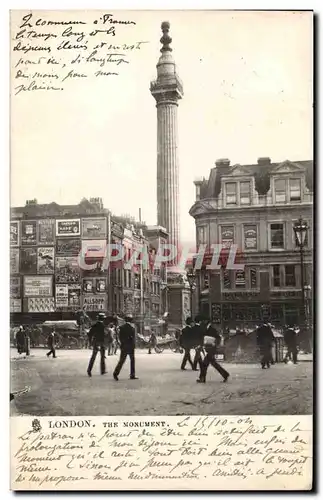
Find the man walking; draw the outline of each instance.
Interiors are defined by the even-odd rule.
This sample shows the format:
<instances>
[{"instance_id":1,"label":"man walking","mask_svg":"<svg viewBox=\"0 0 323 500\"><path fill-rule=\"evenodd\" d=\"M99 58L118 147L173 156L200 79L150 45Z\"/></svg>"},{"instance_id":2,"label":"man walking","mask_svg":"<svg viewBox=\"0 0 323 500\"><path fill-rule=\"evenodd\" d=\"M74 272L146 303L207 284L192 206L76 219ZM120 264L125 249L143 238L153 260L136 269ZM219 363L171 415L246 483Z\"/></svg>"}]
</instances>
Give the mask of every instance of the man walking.
<instances>
[{"instance_id":1,"label":"man walking","mask_svg":"<svg viewBox=\"0 0 323 500\"><path fill-rule=\"evenodd\" d=\"M113 376L117 382L119 374L128 355L130 359L130 379L133 380L138 379L135 375L135 357L134 353L135 349L135 343L136 337L135 328L133 324L133 319L131 315L127 315L125 318L125 324L121 326L119 331L120 353L120 358L118 363L114 371Z\"/></svg>"},{"instance_id":2,"label":"man walking","mask_svg":"<svg viewBox=\"0 0 323 500\"><path fill-rule=\"evenodd\" d=\"M294 364L297 364L297 334L295 328L294 328L290 325L288 325L285 330L284 332L284 336L285 344L287 348L287 351L284 360L285 363L287 363L289 359L292 359Z\"/></svg>"},{"instance_id":3,"label":"man walking","mask_svg":"<svg viewBox=\"0 0 323 500\"><path fill-rule=\"evenodd\" d=\"M105 346L104 342L105 338L105 332L104 325L105 313L99 313L98 316L97 321L91 328L88 334L90 345L92 344L93 348L87 371L88 376L91 377L92 369L97 355L100 350L100 367L101 375L104 375L106 373L105 358Z\"/></svg>"},{"instance_id":4,"label":"man walking","mask_svg":"<svg viewBox=\"0 0 323 500\"><path fill-rule=\"evenodd\" d=\"M197 383L205 383L207 371L210 364L221 374L223 378L223 382L227 381L229 377L229 373L215 360L215 355L217 351L217 347L221 342L221 337L218 333L215 327L210 323L207 328L203 341L204 348L206 352L206 355L204 359L201 363L201 366L199 379L197 379Z\"/></svg>"},{"instance_id":5,"label":"man walking","mask_svg":"<svg viewBox=\"0 0 323 500\"><path fill-rule=\"evenodd\" d=\"M268 368L269 369L271 365L272 357L272 350L273 344L275 340L272 330L269 324L265 322L257 328L257 343L260 349L261 365L262 369Z\"/></svg>"},{"instance_id":6,"label":"man walking","mask_svg":"<svg viewBox=\"0 0 323 500\"><path fill-rule=\"evenodd\" d=\"M50 333L47 340L49 349L50 349L48 353L47 354L48 359L51 354L52 354L53 358L56 358L56 352L55 345L56 341L55 336L55 329L53 329Z\"/></svg>"},{"instance_id":7,"label":"man walking","mask_svg":"<svg viewBox=\"0 0 323 500\"><path fill-rule=\"evenodd\" d=\"M186 370L186 366L187 362L189 363L192 369L193 369L193 360L192 362L190 351L192 347L193 343L193 329L192 327L194 323L191 317L186 318L186 326L183 328L180 339L180 344L181 346L184 350L184 354L183 359L181 365L181 370Z\"/></svg>"}]
</instances>

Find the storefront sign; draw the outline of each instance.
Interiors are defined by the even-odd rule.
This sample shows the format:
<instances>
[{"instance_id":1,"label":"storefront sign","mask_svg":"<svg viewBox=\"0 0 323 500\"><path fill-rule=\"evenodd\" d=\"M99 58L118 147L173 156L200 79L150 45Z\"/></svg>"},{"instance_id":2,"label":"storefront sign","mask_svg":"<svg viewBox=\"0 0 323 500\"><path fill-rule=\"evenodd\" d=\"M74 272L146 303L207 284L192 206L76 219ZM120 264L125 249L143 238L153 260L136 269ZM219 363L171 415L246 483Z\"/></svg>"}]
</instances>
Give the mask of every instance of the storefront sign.
<instances>
[{"instance_id":1,"label":"storefront sign","mask_svg":"<svg viewBox=\"0 0 323 500\"><path fill-rule=\"evenodd\" d=\"M106 309L106 298L105 296L93 295L85 295L83 298L83 306L85 306L85 310L88 311L105 311Z\"/></svg>"},{"instance_id":2,"label":"storefront sign","mask_svg":"<svg viewBox=\"0 0 323 500\"><path fill-rule=\"evenodd\" d=\"M54 298L45 298L41 297L43 298L29 298L28 301L27 306L28 312L42 313L47 312L54 312L55 310L55 305Z\"/></svg>"},{"instance_id":3,"label":"storefront sign","mask_svg":"<svg viewBox=\"0 0 323 500\"><path fill-rule=\"evenodd\" d=\"M18 312L18 313L22 311L21 303L21 299L18 299L14 298L10 300L10 311L11 313L15 313Z\"/></svg>"},{"instance_id":4,"label":"storefront sign","mask_svg":"<svg viewBox=\"0 0 323 500\"><path fill-rule=\"evenodd\" d=\"M56 242L56 255L71 256L75 256L79 255L81 248L81 243L80 239L72 238L74 239L57 239Z\"/></svg>"},{"instance_id":5,"label":"storefront sign","mask_svg":"<svg viewBox=\"0 0 323 500\"><path fill-rule=\"evenodd\" d=\"M20 260L21 258L21 266L20 264L22 274L37 274L37 249L35 248L24 248L26 249L21 249Z\"/></svg>"},{"instance_id":6,"label":"storefront sign","mask_svg":"<svg viewBox=\"0 0 323 500\"><path fill-rule=\"evenodd\" d=\"M55 290L55 292L56 308L68 307L68 286L67 284L65 285L56 285Z\"/></svg>"},{"instance_id":7,"label":"storefront sign","mask_svg":"<svg viewBox=\"0 0 323 500\"><path fill-rule=\"evenodd\" d=\"M77 257L56 257L56 264L55 269L56 283L78 283L80 279L80 271Z\"/></svg>"},{"instance_id":8,"label":"storefront sign","mask_svg":"<svg viewBox=\"0 0 323 500\"><path fill-rule=\"evenodd\" d=\"M53 274L54 272L54 248L52 247L39 247L37 250L37 273L40 274Z\"/></svg>"},{"instance_id":9,"label":"storefront sign","mask_svg":"<svg viewBox=\"0 0 323 500\"><path fill-rule=\"evenodd\" d=\"M56 236L80 236L80 219L63 219L61 220L56 220Z\"/></svg>"},{"instance_id":10,"label":"storefront sign","mask_svg":"<svg viewBox=\"0 0 323 500\"><path fill-rule=\"evenodd\" d=\"M10 251L10 274L18 274L19 272L19 249L13 248L11 248Z\"/></svg>"},{"instance_id":11,"label":"storefront sign","mask_svg":"<svg viewBox=\"0 0 323 500\"><path fill-rule=\"evenodd\" d=\"M19 221L11 221L10 224L10 246L18 246L19 244Z\"/></svg>"},{"instance_id":12,"label":"storefront sign","mask_svg":"<svg viewBox=\"0 0 323 500\"><path fill-rule=\"evenodd\" d=\"M107 218L88 218L86 219L82 219L82 238L86 239L101 238L106 238L107 234Z\"/></svg>"},{"instance_id":13,"label":"storefront sign","mask_svg":"<svg viewBox=\"0 0 323 500\"><path fill-rule=\"evenodd\" d=\"M10 277L10 297L13 298L20 298L21 290L21 281L20 277Z\"/></svg>"},{"instance_id":14,"label":"storefront sign","mask_svg":"<svg viewBox=\"0 0 323 500\"><path fill-rule=\"evenodd\" d=\"M24 245L36 245L37 243L37 221L22 221L21 224L21 244Z\"/></svg>"},{"instance_id":15,"label":"storefront sign","mask_svg":"<svg viewBox=\"0 0 323 500\"><path fill-rule=\"evenodd\" d=\"M55 237L55 221L52 219L46 219L42 220L38 220L38 238L39 244L46 245L54 245Z\"/></svg>"},{"instance_id":16,"label":"storefront sign","mask_svg":"<svg viewBox=\"0 0 323 500\"><path fill-rule=\"evenodd\" d=\"M53 293L52 290L52 276L24 276L24 297L51 297Z\"/></svg>"}]
</instances>

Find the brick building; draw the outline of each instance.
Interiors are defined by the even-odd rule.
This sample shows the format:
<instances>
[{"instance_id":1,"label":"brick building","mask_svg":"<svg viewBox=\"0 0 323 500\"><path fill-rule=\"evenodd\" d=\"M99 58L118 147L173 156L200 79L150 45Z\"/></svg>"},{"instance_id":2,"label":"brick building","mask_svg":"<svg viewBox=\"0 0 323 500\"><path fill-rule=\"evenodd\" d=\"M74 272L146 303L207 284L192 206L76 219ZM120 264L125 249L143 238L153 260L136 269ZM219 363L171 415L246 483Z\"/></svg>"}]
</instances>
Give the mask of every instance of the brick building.
<instances>
[{"instance_id":1,"label":"brick building","mask_svg":"<svg viewBox=\"0 0 323 500\"><path fill-rule=\"evenodd\" d=\"M261 308L265 306L270 312L272 322L285 323L291 321L299 325L302 303L300 253L295 241L293 226L300 217L307 221L309 229L304 256L305 284L312 284L312 245L313 225L312 221L313 195L313 161L286 161L274 163L268 158L259 158L257 164L247 165L230 165L230 161L226 159L218 160L215 167L211 169L209 179L195 180L196 200L190 211L190 215L195 219L197 248L204 243L209 249L212 244L220 243L227 248L236 243L240 251L239 261L245 265L244 270L226 269L226 250L222 250L221 260L223 266L218 270L207 270L206 266L209 261L205 258L203 267L198 273L198 282L197 293L201 311L214 317L225 326L234 326L247 323L254 324L261 316Z\"/></svg>"},{"instance_id":2,"label":"brick building","mask_svg":"<svg viewBox=\"0 0 323 500\"><path fill-rule=\"evenodd\" d=\"M11 208L10 237L10 303L11 321L16 322L41 322L47 320L74 319L76 310L84 306L89 315L95 316L99 311L121 314L131 312L139 322L142 315L152 321L164 312L163 295L161 288L162 276L153 274L150 268L143 272L143 288L141 288L141 277L140 266L125 270L122 262L109 267L104 266L105 249L107 244L121 244L125 249L126 258L130 258L131 254L139 245L144 245L150 252L152 227L146 230L146 226L138 223L128 217L120 217L112 215L103 206L101 198L93 198L89 200L83 199L78 205L38 204L36 200L28 201L24 207ZM160 228L155 228L155 232L160 232Z\"/></svg>"}]
</instances>

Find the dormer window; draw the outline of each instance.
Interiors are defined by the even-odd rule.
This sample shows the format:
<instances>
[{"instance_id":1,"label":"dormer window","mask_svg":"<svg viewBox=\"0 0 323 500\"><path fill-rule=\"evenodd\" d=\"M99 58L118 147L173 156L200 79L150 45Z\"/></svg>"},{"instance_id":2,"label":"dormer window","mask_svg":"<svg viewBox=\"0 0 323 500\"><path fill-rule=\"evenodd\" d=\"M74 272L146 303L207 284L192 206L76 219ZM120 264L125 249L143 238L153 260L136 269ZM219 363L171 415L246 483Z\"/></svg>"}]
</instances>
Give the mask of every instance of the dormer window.
<instances>
[{"instance_id":1,"label":"dormer window","mask_svg":"<svg viewBox=\"0 0 323 500\"><path fill-rule=\"evenodd\" d=\"M285 203L286 201L286 179L275 179L275 199L276 203Z\"/></svg>"},{"instance_id":2,"label":"dormer window","mask_svg":"<svg viewBox=\"0 0 323 500\"><path fill-rule=\"evenodd\" d=\"M251 190L250 182L249 181L247 182L241 182L240 185L240 204L243 205L250 205L251 198L250 194Z\"/></svg>"},{"instance_id":3,"label":"dormer window","mask_svg":"<svg viewBox=\"0 0 323 500\"><path fill-rule=\"evenodd\" d=\"M281 179L276 178L274 181L274 187L275 203L288 203L297 201L301 201L301 178L279 178Z\"/></svg>"},{"instance_id":4,"label":"dormer window","mask_svg":"<svg viewBox=\"0 0 323 500\"><path fill-rule=\"evenodd\" d=\"M225 202L226 206L232 206L251 205L251 181L238 181L236 182L225 182Z\"/></svg>"},{"instance_id":5,"label":"dormer window","mask_svg":"<svg viewBox=\"0 0 323 500\"><path fill-rule=\"evenodd\" d=\"M289 186L290 197L290 201L300 201L301 199L301 180L299 179L290 179Z\"/></svg>"},{"instance_id":6,"label":"dormer window","mask_svg":"<svg viewBox=\"0 0 323 500\"><path fill-rule=\"evenodd\" d=\"M226 205L236 205L237 203L237 183L228 182L227 184L226 182Z\"/></svg>"}]
</instances>

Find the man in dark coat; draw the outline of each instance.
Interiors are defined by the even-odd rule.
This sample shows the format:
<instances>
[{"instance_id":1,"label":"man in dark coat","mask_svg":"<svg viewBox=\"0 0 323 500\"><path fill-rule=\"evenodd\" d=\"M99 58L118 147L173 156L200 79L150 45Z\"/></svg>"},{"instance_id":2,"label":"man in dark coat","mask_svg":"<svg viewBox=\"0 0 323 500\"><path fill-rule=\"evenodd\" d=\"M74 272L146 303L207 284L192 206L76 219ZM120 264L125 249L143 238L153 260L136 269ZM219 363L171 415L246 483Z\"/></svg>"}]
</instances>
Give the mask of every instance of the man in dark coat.
<instances>
[{"instance_id":1,"label":"man in dark coat","mask_svg":"<svg viewBox=\"0 0 323 500\"><path fill-rule=\"evenodd\" d=\"M133 319L131 315L127 315L125 318L125 324L121 326L119 332L120 354L120 358L118 363L114 371L113 376L117 382L119 374L128 355L130 359L130 379L134 380L139 378L135 376L135 356L134 356L136 336L135 328L133 324Z\"/></svg>"},{"instance_id":2,"label":"man in dark coat","mask_svg":"<svg viewBox=\"0 0 323 500\"><path fill-rule=\"evenodd\" d=\"M106 373L105 358L105 330L104 325L105 313L99 313L97 321L91 328L88 334L90 345L92 344L93 348L87 371L88 376L91 377L92 369L97 355L100 350L100 367L101 375L104 375Z\"/></svg>"},{"instance_id":3,"label":"man in dark coat","mask_svg":"<svg viewBox=\"0 0 323 500\"><path fill-rule=\"evenodd\" d=\"M203 342L205 331L205 325L203 324L203 320L202 316L198 315L195 318L195 323L193 327L193 336L194 340L193 347L195 347L195 354L193 362L193 370L195 371L199 370L197 369L198 364L201 370L201 364L203 360L202 356L203 350Z\"/></svg>"},{"instance_id":4,"label":"man in dark coat","mask_svg":"<svg viewBox=\"0 0 323 500\"><path fill-rule=\"evenodd\" d=\"M181 370L186 370L186 366L187 362L188 362L193 370L193 360L192 362L190 351L194 344L193 333L193 327L194 323L191 317L186 318L186 326L182 330L180 338L180 345L184 350L184 354L181 365Z\"/></svg>"},{"instance_id":5,"label":"man in dark coat","mask_svg":"<svg viewBox=\"0 0 323 500\"><path fill-rule=\"evenodd\" d=\"M204 338L204 342L203 342L206 355L204 359L201 364L200 375L198 380L197 378L197 383L206 383L206 378L207 370L210 364L221 374L223 378L223 382L227 381L229 377L229 373L215 360L215 355L217 352L217 348L221 342L221 337L217 331L214 324L209 323Z\"/></svg>"},{"instance_id":6,"label":"man in dark coat","mask_svg":"<svg viewBox=\"0 0 323 500\"><path fill-rule=\"evenodd\" d=\"M26 339L25 332L23 326L20 326L19 329L16 334L16 343L18 354L21 354L26 351Z\"/></svg>"},{"instance_id":7,"label":"man in dark coat","mask_svg":"<svg viewBox=\"0 0 323 500\"><path fill-rule=\"evenodd\" d=\"M257 343L260 349L261 363L262 369L270 368L272 359L272 349L275 339L271 328L268 322L264 322L256 329L257 335Z\"/></svg>"},{"instance_id":8,"label":"man in dark coat","mask_svg":"<svg viewBox=\"0 0 323 500\"><path fill-rule=\"evenodd\" d=\"M56 342L55 335L55 329L52 331L51 331L48 337L47 341L49 349L50 349L48 353L47 354L46 353L47 357L49 357L51 353L53 356L53 358L56 358L55 342Z\"/></svg>"},{"instance_id":9,"label":"man in dark coat","mask_svg":"<svg viewBox=\"0 0 323 500\"><path fill-rule=\"evenodd\" d=\"M287 352L285 357L283 362L287 363L289 359L292 359L294 364L297 364L297 334L295 329L290 325L288 325L285 329L284 334L284 338L285 344L287 348Z\"/></svg>"}]
</instances>

